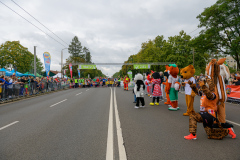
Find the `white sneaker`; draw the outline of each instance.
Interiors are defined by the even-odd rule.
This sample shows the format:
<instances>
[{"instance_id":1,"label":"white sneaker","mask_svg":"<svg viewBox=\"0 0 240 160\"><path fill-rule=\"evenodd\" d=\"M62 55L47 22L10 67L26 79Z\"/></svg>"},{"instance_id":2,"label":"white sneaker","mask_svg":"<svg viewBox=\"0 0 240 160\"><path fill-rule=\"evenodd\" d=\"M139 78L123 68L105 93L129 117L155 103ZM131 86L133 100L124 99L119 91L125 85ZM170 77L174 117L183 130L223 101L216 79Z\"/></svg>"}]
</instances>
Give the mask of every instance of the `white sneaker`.
<instances>
[{"instance_id":1,"label":"white sneaker","mask_svg":"<svg viewBox=\"0 0 240 160\"><path fill-rule=\"evenodd\" d=\"M134 108L138 109L140 107L136 106Z\"/></svg>"},{"instance_id":2,"label":"white sneaker","mask_svg":"<svg viewBox=\"0 0 240 160\"><path fill-rule=\"evenodd\" d=\"M177 111L178 109L177 108L169 107L168 109L172 111Z\"/></svg>"},{"instance_id":3,"label":"white sneaker","mask_svg":"<svg viewBox=\"0 0 240 160\"><path fill-rule=\"evenodd\" d=\"M141 106L139 107L144 108L146 106Z\"/></svg>"}]
</instances>

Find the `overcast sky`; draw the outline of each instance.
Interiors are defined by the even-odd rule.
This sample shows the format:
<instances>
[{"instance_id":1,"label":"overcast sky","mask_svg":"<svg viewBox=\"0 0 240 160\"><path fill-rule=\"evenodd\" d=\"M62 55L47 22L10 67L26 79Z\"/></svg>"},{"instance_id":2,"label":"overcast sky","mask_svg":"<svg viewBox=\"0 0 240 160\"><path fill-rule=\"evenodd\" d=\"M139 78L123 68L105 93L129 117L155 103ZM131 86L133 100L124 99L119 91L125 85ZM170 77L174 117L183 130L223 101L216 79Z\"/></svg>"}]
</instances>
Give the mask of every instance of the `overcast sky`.
<instances>
[{"instance_id":1,"label":"overcast sky","mask_svg":"<svg viewBox=\"0 0 240 160\"><path fill-rule=\"evenodd\" d=\"M19 41L23 46L28 48L30 52L34 53L34 46L37 46L37 56L43 61L43 53L47 51L51 54L52 59L51 70L56 70L60 71L61 54L61 50L69 45L75 35L78 37L84 47L85 46L90 49L93 63L122 63L127 60L130 55L137 54L141 47L142 43L154 38L159 35L163 35L166 39L170 36L178 35L181 29L193 36L201 30L194 31L200 22L196 18L204 9L214 4L218 0L126 0L68 0L14 0L14 2L10 0L0 0L0 13L0 43L7 41ZM121 66L96 66L105 74L110 76L121 69ZM14 3L19 5L54 33L53 34L45 28ZM67 50L64 50L64 62L69 56ZM45 34L46 33L64 45L60 44ZM26 19L42 30L41 31L25 20ZM3 3L12 9L11 10L2 4ZM59 36L63 41L58 38Z\"/></svg>"}]
</instances>

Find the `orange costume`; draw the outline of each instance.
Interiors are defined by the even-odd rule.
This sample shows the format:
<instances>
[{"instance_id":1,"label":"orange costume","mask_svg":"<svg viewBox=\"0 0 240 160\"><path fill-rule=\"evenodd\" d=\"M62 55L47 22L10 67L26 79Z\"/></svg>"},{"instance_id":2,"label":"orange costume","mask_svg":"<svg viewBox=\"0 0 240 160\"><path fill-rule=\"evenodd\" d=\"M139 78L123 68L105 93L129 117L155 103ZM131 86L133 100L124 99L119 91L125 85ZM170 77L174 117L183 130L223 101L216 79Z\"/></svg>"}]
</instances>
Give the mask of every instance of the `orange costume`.
<instances>
[{"instance_id":1,"label":"orange costume","mask_svg":"<svg viewBox=\"0 0 240 160\"><path fill-rule=\"evenodd\" d=\"M215 120L218 122L216 115L217 109L217 103L219 99L217 92L217 88L212 79L207 79L204 81L199 81L200 89L196 88L195 84L189 80L188 83L191 87L194 92L199 95L202 96L200 102L200 113L190 114L189 119L189 131L191 134L187 136L184 136L184 138L189 140L193 139L197 139L196 133L197 127L197 122L203 123L204 128L207 134L209 139L222 139L229 134L232 138L236 138L236 135L231 127L226 129L225 128L215 129L213 126ZM219 126L220 128L220 123Z\"/></svg>"},{"instance_id":2,"label":"orange costume","mask_svg":"<svg viewBox=\"0 0 240 160\"><path fill-rule=\"evenodd\" d=\"M166 86L167 86L168 82L169 72L169 66L167 65L165 65L166 70L164 72L164 77L166 78L166 82L161 83ZM170 100L169 95L167 89L167 87L165 87L165 90L167 101L163 103L169 105L170 105Z\"/></svg>"},{"instance_id":3,"label":"orange costume","mask_svg":"<svg viewBox=\"0 0 240 160\"><path fill-rule=\"evenodd\" d=\"M129 79L126 75L125 77L124 82L124 90L127 90L128 92L128 84L130 81L130 77Z\"/></svg>"}]
</instances>

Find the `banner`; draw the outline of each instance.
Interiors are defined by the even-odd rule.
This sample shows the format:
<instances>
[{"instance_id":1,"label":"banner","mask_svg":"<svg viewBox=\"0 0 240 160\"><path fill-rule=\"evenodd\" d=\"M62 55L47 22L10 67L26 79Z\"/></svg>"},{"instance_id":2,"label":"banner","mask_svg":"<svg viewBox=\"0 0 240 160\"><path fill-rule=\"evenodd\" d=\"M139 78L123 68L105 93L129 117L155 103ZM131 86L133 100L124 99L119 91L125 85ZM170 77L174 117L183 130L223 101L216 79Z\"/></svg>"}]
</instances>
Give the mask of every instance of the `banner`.
<instances>
[{"instance_id":1,"label":"banner","mask_svg":"<svg viewBox=\"0 0 240 160\"><path fill-rule=\"evenodd\" d=\"M78 69L78 75L80 79L80 69Z\"/></svg>"},{"instance_id":2,"label":"banner","mask_svg":"<svg viewBox=\"0 0 240 160\"><path fill-rule=\"evenodd\" d=\"M72 79L72 65L73 64L69 63L69 68L71 77Z\"/></svg>"},{"instance_id":3,"label":"banner","mask_svg":"<svg viewBox=\"0 0 240 160\"><path fill-rule=\"evenodd\" d=\"M96 69L96 65L79 65L78 69Z\"/></svg>"},{"instance_id":4,"label":"banner","mask_svg":"<svg viewBox=\"0 0 240 160\"><path fill-rule=\"evenodd\" d=\"M46 75L48 78L49 76L49 74L51 62L51 57L50 53L46 52L44 52L43 55L45 65Z\"/></svg>"},{"instance_id":5,"label":"banner","mask_svg":"<svg viewBox=\"0 0 240 160\"><path fill-rule=\"evenodd\" d=\"M226 89L228 94L228 98L237 99L240 101L240 85L227 85Z\"/></svg>"},{"instance_id":6,"label":"banner","mask_svg":"<svg viewBox=\"0 0 240 160\"><path fill-rule=\"evenodd\" d=\"M150 66L152 65L148 64L135 64L133 65L134 69L150 69Z\"/></svg>"},{"instance_id":7,"label":"banner","mask_svg":"<svg viewBox=\"0 0 240 160\"><path fill-rule=\"evenodd\" d=\"M129 78L130 78L130 82L132 79L132 71L130 69L127 73Z\"/></svg>"}]
</instances>

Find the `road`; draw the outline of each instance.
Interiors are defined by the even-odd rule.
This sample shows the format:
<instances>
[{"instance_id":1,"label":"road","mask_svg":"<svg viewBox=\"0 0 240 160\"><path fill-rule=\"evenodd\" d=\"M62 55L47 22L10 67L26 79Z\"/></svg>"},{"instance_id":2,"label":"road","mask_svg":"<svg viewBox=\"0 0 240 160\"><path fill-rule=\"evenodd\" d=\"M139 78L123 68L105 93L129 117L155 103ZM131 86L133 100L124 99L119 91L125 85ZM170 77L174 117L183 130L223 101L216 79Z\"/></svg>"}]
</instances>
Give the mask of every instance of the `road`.
<instances>
[{"instance_id":1,"label":"road","mask_svg":"<svg viewBox=\"0 0 240 160\"><path fill-rule=\"evenodd\" d=\"M198 124L197 136L197 140L186 140L182 137L189 134L188 129L188 117L181 116L186 110L185 95L179 92L179 104L180 110L176 111L169 111L167 106L160 102L160 106L149 106L151 98L145 96L146 108L134 109L133 96L132 91L125 91L121 88L82 88L80 89L71 89L40 96L7 104L0 105L0 160L97 160L112 159L121 160L126 158L129 160L181 160L223 159L240 160L240 138L237 137L240 135L240 105L226 103L227 120L235 123L234 128L237 138L233 139L228 136L222 140L209 140L204 130L202 124ZM200 97L196 97L194 104L195 111L199 111L199 105Z\"/></svg>"}]
</instances>

